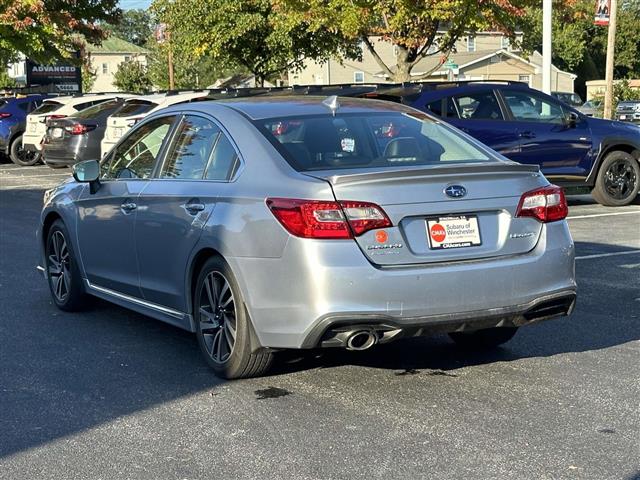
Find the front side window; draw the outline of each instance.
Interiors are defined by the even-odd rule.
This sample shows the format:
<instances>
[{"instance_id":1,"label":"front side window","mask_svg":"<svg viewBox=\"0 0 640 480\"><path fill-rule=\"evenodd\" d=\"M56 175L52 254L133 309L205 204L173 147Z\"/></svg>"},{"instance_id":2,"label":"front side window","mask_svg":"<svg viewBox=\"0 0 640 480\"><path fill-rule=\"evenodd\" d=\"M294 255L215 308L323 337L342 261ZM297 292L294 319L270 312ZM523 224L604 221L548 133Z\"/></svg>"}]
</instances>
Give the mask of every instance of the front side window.
<instances>
[{"instance_id":1,"label":"front side window","mask_svg":"<svg viewBox=\"0 0 640 480\"><path fill-rule=\"evenodd\" d=\"M178 128L171 146L168 151L167 157L161 172L161 178L190 179L203 179L209 158L220 133L220 129L212 122L202 117L194 116L186 116Z\"/></svg>"},{"instance_id":2,"label":"front side window","mask_svg":"<svg viewBox=\"0 0 640 480\"><path fill-rule=\"evenodd\" d=\"M157 119L147 123L136 129L116 147L111 155L107 156L101 167L102 171L102 178L106 180L113 179L145 179L150 177L164 141L176 116L169 116Z\"/></svg>"},{"instance_id":3,"label":"front side window","mask_svg":"<svg viewBox=\"0 0 640 480\"><path fill-rule=\"evenodd\" d=\"M482 162L495 160L446 125L432 120L427 115L390 112L378 114L354 114L320 115L304 117L291 117L268 119L255 122L259 129L280 152L292 167L299 171L353 168L372 168L423 165L436 165L448 162Z\"/></svg>"},{"instance_id":4,"label":"front side window","mask_svg":"<svg viewBox=\"0 0 640 480\"><path fill-rule=\"evenodd\" d=\"M564 112L559 103L554 102L532 93L508 90L503 92L503 96L513 115L516 120L521 121L562 124L565 117Z\"/></svg>"},{"instance_id":5,"label":"front side window","mask_svg":"<svg viewBox=\"0 0 640 480\"><path fill-rule=\"evenodd\" d=\"M495 94L491 91L487 91L453 97L458 118L462 119L483 120L503 120L503 116Z\"/></svg>"}]
</instances>

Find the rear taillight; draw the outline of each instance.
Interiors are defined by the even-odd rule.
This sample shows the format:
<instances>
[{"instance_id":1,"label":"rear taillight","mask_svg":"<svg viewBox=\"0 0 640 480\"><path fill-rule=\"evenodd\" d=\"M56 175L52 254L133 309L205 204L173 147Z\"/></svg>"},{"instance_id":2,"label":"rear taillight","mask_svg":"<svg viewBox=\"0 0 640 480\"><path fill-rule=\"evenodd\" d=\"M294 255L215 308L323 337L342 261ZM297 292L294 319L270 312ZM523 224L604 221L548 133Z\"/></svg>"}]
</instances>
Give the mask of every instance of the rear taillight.
<instances>
[{"instance_id":1,"label":"rear taillight","mask_svg":"<svg viewBox=\"0 0 640 480\"><path fill-rule=\"evenodd\" d=\"M12 116L12 114L7 112L0 112L0 120L8 118Z\"/></svg>"},{"instance_id":2,"label":"rear taillight","mask_svg":"<svg viewBox=\"0 0 640 480\"><path fill-rule=\"evenodd\" d=\"M64 129L69 133L73 135L81 135L93 130L96 128L96 125L91 125L75 124L71 126L65 126Z\"/></svg>"},{"instance_id":3,"label":"rear taillight","mask_svg":"<svg viewBox=\"0 0 640 480\"><path fill-rule=\"evenodd\" d=\"M568 207L564 193L561 187L553 185L545 187L527 192L522 195L516 213L516 217L532 217L537 219L542 222L551 222L561 220L567 217L568 213Z\"/></svg>"},{"instance_id":4,"label":"rear taillight","mask_svg":"<svg viewBox=\"0 0 640 480\"><path fill-rule=\"evenodd\" d=\"M268 198L266 203L270 210L287 231L296 236L306 238L329 239L346 239L361 235L367 231L374 229L393 226L391 222L381 207L367 202L345 201L340 202L278 198Z\"/></svg>"}]
</instances>

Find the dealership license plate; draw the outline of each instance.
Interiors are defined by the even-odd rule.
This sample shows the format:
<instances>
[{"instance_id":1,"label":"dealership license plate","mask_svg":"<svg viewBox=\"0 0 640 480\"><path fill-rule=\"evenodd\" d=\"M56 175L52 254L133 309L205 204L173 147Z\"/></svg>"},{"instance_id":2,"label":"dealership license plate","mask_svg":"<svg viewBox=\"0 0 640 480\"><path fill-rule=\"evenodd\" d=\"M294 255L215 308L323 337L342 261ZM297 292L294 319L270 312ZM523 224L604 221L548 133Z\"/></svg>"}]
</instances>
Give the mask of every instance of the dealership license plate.
<instances>
[{"instance_id":1,"label":"dealership license plate","mask_svg":"<svg viewBox=\"0 0 640 480\"><path fill-rule=\"evenodd\" d=\"M444 249L468 247L481 245L481 239L477 216L471 215L465 215L461 216L446 216L427 220L427 234L430 249Z\"/></svg>"},{"instance_id":2,"label":"dealership license plate","mask_svg":"<svg viewBox=\"0 0 640 480\"><path fill-rule=\"evenodd\" d=\"M63 129L61 128L57 128L57 127L52 129L52 133L51 134L53 138L62 138L63 134Z\"/></svg>"},{"instance_id":3,"label":"dealership license plate","mask_svg":"<svg viewBox=\"0 0 640 480\"><path fill-rule=\"evenodd\" d=\"M619 118L621 120L626 120L627 116L625 115L620 115Z\"/></svg>"}]
</instances>

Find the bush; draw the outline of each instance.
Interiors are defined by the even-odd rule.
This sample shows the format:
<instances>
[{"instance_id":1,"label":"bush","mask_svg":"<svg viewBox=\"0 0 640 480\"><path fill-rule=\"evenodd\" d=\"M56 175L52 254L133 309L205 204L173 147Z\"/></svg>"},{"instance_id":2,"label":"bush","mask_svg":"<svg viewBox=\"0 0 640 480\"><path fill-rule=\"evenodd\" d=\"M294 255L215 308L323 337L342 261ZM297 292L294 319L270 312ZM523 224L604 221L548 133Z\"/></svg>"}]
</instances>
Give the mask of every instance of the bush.
<instances>
[{"instance_id":1,"label":"bush","mask_svg":"<svg viewBox=\"0 0 640 480\"><path fill-rule=\"evenodd\" d=\"M148 73L146 66L136 61L128 61L120 64L117 71L114 75L114 85L121 91L139 93L146 93L150 91L153 85Z\"/></svg>"}]
</instances>

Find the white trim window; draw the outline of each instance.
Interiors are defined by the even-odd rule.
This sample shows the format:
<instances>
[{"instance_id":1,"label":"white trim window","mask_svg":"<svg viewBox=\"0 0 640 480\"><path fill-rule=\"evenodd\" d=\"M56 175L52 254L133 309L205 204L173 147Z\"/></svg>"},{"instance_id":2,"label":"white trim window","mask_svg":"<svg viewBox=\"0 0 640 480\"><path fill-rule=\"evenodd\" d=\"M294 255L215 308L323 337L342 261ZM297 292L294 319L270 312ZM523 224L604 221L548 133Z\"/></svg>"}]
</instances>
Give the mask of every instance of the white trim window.
<instances>
[{"instance_id":1,"label":"white trim window","mask_svg":"<svg viewBox=\"0 0 640 480\"><path fill-rule=\"evenodd\" d=\"M109 73L108 64L109 63L102 63L102 74L106 74L105 75Z\"/></svg>"},{"instance_id":2,"label":"white trim window","mask_svg":"<svg viewBox=\"0 0 640 480\"><path fill-rule=\"evenodd\" d=\"M467 39L467 51L470 52L475 52L476 50L476 38L473 36L468 36Z\"/></svg>"},{"instance_id":3,"label":"white trim window","mask_svg":"<svg viewBox=\"0 0 640 480\"><path fill-rule=\"evenodd\" d=\"M518 77L518 81L521 82L527 83L530 87L531 85L531 75L519 75Z\"/></svg>"},{"instance_id":4,"label":"white trim window","mask_svg":"<svg viewBox=\"0 0 640 480\"><path fill-rule=\"evenodd\" d=\"M354 83L359 84L361 84L365 82L365 77L364 72L360 71L355 71L354 74Z\"/></svg>"},{"instance_id":5,"label":"white trim window","mask_svg":"<svg viewBox=\"0 0 640 480\"><path fill-rule=\"evenodd\" d=\"M511 44L510 39L506 36L502 36L501 39L501 49L509 51L511 48Z\"/></svg>"}]
</instances>

